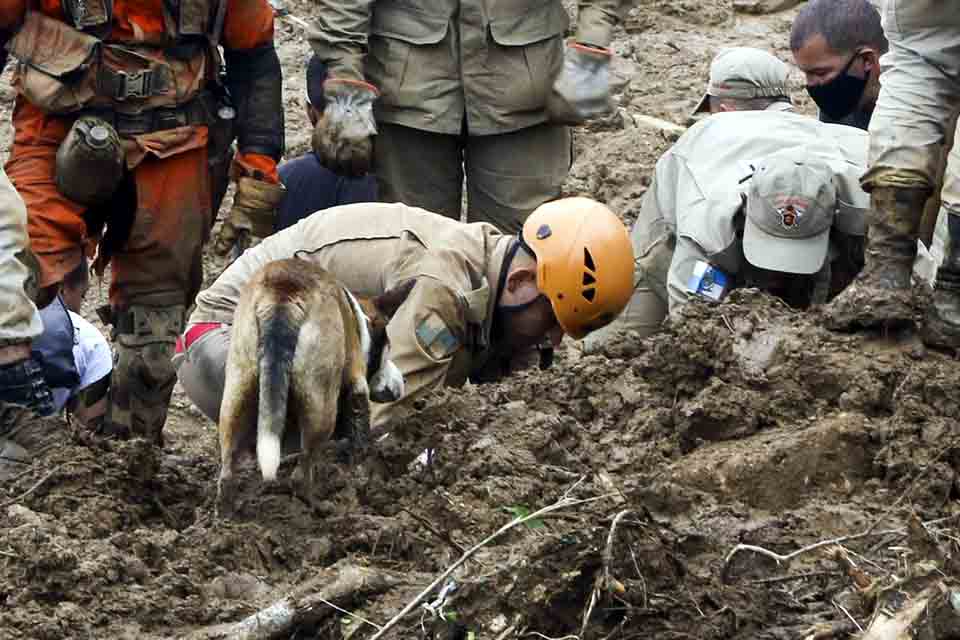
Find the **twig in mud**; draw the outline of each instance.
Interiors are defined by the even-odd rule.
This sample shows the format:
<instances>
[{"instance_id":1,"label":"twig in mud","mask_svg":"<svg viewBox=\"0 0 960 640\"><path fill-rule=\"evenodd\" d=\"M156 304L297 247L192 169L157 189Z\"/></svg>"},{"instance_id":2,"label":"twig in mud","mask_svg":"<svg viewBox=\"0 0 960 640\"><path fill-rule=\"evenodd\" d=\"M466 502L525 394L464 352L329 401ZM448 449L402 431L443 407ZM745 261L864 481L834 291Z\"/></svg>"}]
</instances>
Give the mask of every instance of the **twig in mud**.
<instances>
[{"instance_id":1,"label":"twig in mud","mask_svg":"<svg viewBox=\"0 0 960 640\"><path fill-rule=\"evenodd\" d=\"M496 640L504 640L512 633L516 631L515 625L511 625L511 626L504 630L501 634L497 636Z\"/></svg>"},{"instance_id":2,"label":"twig in mud","mask_svg":"<svg viewBox=\"0 0 960 640\"><path fill-rule=\"evenodd\" d=\"M878 532L869 530L859 533L822 541L807 546L784 555L778 554L762 547L753 545L739 544L730 551L725 559L721 575L725 575L734 556L741 551L749 551L775 560L778 565L788 562L794 558L814 550L827 546L875 535L882 536L904 532L903 528Z\"/></svg>"},{"instance_id":3,"label":"twig in mud","mask_svg":"<svg viewBox=\"0 0 960 640\"><path fill-rule=\"evenodd\" d=\"M791 575L762 579L748 581L747 584L755 585L764 584L773 584L798 580L821 577L841 577L842 573L834 571L816 571Z\"/></svg>"},{"instance_id":4,"label":"twig in mud","mask_svg":"<svg viewBox=\"0 0 960 640\"><path fill-rule=\"evenodd\" d=\"M18 558L20 557L16 554L12 552L4 551L0 550L0 555L7 557L14 558Z\"/></svg>"},{"instance_id":5,"label":"twig in mud","mask_svg":"<svg viewBox=\"0 0 960 640\"><path fill-rule=\"evenodd\" d=\"M51 478L64 467L72 463L68 462L57 466L39 480L23 493L18 496L8 500L0 504L0 509L4 509L25 499Z\"/></svg>"},{"instance_id":6,"label":"twig in mud","mask_svg":"<svg viewBox=\"0 0 960 640\"><path fill-rule=\"evenodd\" d=\"M456 542L449 533L442 532L437 529L425 518L413 512L405 507L403 507L400 511L407 513L425 527L426 529L461 553L465 553L466 549L463 545Z\"/></svg>"},{"instance_id":7,"label":"twig in mud","mask_svg":"<svg viewBox=\"0 0 960 640\"><path fill-rule=\"evenodd\" d=\"M583 483L587 476L582 474L579 479L561 495L560 501L569 500L569 494L575 490L579 485Z\"/></svg>"},{"instance_id":8,"label":"twig in mud","mask_svg":"<svg viewBox=\"0 0 960 640\"><path fill-rule=\"evenodd\" d=\"M352 618L364 623L377 629L381 629L381 626L366 619L340 607L325 599L317 595L317 600L326 605Z\"/></svg>"},{"instance_id":9,"label":"twig in mud","mask_svg":"<svg viewBox=\"0 0 960 640\"><path fill-rule=\"evenodd\" d=\"M525 637L534 636L540 638L544 640L580 640L580 636L574 635L569 635L556 638L551 637L535 631L525 633L520 637Z\"/></svg>"},{"instance_id":10,"label":"twig in mud","mask_svg":"<svg viewBox=\"0 0 960 640\"><path fill-rule=\"evenodd\" d=\"M937 455L927 463L926 467L919 472L914 478L910 485L891 506L887 508L881 515L865 532L870 533L889 515L894 511L905 498L911 494L919 482L932 468L935 463L939 461L942 456L956 444L956 442L952 442L941 448Z\"/></svg>"},{"instance_id":11,"label":"twig in mud","mask_svg":"<svg viewBox=\"0 0 960 640\"><path fill-rule=\"evenodd\" d=\"M580 632L581 636L585 635L587 626L593 610L599 598L599 594L601 587L605 590L610 590L612 586L610 575L610 567L613 557L613 544L617 526L624 517L633 511L629 509L625 509L616 514L612 521L602 556L603 573L595 582L589 598L588 603L583 615Z\"/></svg>"},{"instance_id":12,"label":"twig in mud","mask_svg":"<svg viewBox=\"0 0 960 640\"><path fill-rule=\"evenodd\" d=\"M863 633L864 630L854 617L850 614L848 610L840 604L835 600L832 600L832 604L845 614L848 619L856 626L860 633Z\"/></svg>"},{"instance_id":13,"label":"twig in mud","mask_svg":"<svg viewBox=\"0 0 960 640\"><path fill-rule=\"evenodd\" d=\"M725 325L731 333L735 335L736 333L733 327L730 322L724 314L721 314L720 316Z\"/></svg>"},{"instance_id":14,"label":"twig in mud","mask_svg":"<svg viewBox=\"0 0 960 640\"><path fill-rule=\"evenodd\" d=\"M411 611L444 580L478 551L504 533L517 526L560 509L567 508L611 498L617 494L607 494L600 496L578 500L561 500L527 515L515 518L489 536L472 547L453 564L444 571L374 635L368 640L376 640L381 637Z\"/></svg>"},{"instance_id":15,"label":"twig in mud","mask_svg":"<svg viewBox=\"0 0 960 640\"><path fill-rule=\"evenodd\" d=\"M585 635L588 624L593 610L598 600L598 589L596 583L594 587L591 591L588 599L588 603L585 609L582 620L580 632L581 636Z\"/></svg>"},{"instance_id":16,"label":"twig in mud","mask_svg":"<svg viewBox=\"0 0 960 640\"><path fill-rule=\"evenodd\" d=\"M633 510L627 509L619 512L614 518L611 524L602 558L603 564L603 585L605 589L609 589L611 585L610 572L610 566L613 560L613 544L615 537L616 529L621 520Z\"/></svg>"}]
</instances>

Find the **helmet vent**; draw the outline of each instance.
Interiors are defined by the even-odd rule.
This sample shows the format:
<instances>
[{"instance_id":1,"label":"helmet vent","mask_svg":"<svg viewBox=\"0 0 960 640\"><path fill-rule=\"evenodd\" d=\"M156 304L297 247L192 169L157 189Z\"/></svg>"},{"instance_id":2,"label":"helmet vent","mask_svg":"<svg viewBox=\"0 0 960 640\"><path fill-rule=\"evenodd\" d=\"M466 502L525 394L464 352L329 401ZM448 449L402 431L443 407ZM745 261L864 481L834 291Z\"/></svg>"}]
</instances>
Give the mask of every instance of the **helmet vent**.
<instances>
[{"instance_id":1,"label":"helmet vent","mask_svg":"<svg viewBox=\"0 0 960 640\"><path fill-rule=\"evenodd\" d=\"M596 269L593 258L589 250L585 246L584 251L584 264L585 270L582 277L582 283L583 287L581 294L586 301L593 303L596 295L596 279L595 275Z\"/></svg>"},{"instance_id":2,"label":"helmet vent","mask_svg":"<svg viewBox=\"0 0 960 640\"><path fill-rule=\"evenodd\" d=\"M590 271L596 271L595 263L590 252L587 248L584 248L584 264L586 269Z\"/></svg>"}]
</instances>

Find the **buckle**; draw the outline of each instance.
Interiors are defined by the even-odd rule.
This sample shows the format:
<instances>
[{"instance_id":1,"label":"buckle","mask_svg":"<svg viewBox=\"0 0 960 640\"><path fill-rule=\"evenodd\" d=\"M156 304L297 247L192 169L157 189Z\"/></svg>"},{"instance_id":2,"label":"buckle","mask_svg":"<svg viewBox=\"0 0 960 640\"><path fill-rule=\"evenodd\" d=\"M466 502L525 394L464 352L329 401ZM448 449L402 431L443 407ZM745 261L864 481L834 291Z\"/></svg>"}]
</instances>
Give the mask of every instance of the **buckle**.
<instances>
[{"instance_id":1,"label":"buckle","mask_svg":"<svg viewBox=\"0 0 960 640\"><path fill-rule=\"evenodd\" d=\"M139 72L129 73L122 71L115 72L115 76L118 80L113 97L118 101L122 101L131 98L141 99L150 97L152 86L153 73L149 70L137 71Z\"/></svg>"}]
</instances>

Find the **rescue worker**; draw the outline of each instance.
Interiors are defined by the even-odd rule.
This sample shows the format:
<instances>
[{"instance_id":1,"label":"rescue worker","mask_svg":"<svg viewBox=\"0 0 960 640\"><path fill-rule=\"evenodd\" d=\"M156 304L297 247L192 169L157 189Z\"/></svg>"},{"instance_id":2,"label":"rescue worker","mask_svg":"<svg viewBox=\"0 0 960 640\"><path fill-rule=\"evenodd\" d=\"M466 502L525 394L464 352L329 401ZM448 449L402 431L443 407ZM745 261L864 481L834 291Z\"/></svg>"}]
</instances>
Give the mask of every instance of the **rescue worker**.
<instances>
[{"instance_id":1,"label":"rescue worker","mask_svg":"<svg viewBox=\"0 0 960 640\"><path fill-rule=\"evenodd\" d=\"M606 206L586 198L567 198L541 205L526 221L521 234L504 234L488 223L461 223L405 204L359 203L327 209L273 235L245 253L199 296L182 341L185 354L178 356L178 376L187 395L211 420L218 421L233 316L242 290L257 270L269 261L297 256L318 263L357 295L374 297L414 278L416 285L387 327L391 358L404 375L405 396L397 403L372 405L372 425L382 428L405 415L416 401L441 385L460 386L469 379L476 382L499 379L546 339L557 345L565 333L577 340L612 321L628 302L632 289L633 255L625 226Z\"/></svg>"},{"instance_id":2,"label":"rescue worker","mask_svg":"<svg viewBox=\"0 0 960 640\"><path fill-rule=\"evenodd\" d=\"M850 282L862 265L865 210L870 201L857 182L866 162L867 134L851 127L826 124L800 114L767 110L715 114L690 128L657 162L655 173L631 233L636 262L634 295L619 321L587 340L587 351L603 346L617 329L631 329L645 336L655 333L669 313L672 318L693 298L720 300L733 288L748 286L764 289L798 308L824 303Z\"/></svg>"},{"instance_id":3,"label":"rescue worker","mask_svg":"<svg viewBox=\"0 0 960 640\"><path fill-rule=\"evenodd\" d=\"M541 204L558 196L572 160L569 125L607 114L612 110L609 87L612 30L627 3L623 0L578 0L577 33L565 48L563 39L570 22L561 0L416 0L403 4L365 0L318 0L316 30L309 37L314 51L329 67L324 115L314 129L313 146L324 164L336 172L363 173L375 164L382 201L399 201L461 220L462 185L466 177L468 221L487 221L508 232L518 232L528 214Z\"/></svg>"},{"instance_id":4,"label":"rescue worker","mask_svg":"<svg viewBox=\"0 0 960 640\"><path fill-rule=\"evenodd\" d=\"M819 118L825 122L843 124L867 130L880 90L880 56L888 51L889 45L882 27L878 10L869 0L810 0L799 12L792 25L790 44L795 63L805 75L808 93L819 108Z\"/></svg>"},{"instance_id":5,"label":"rescue worker","mask_svg":"<svg viewBox=\"0 0 960 640\"><path fill-rule=\"evenodd\" d=\"M722 50L711 62L708 85L703 96L693 112L694 116L703 113L715 113L746 110L756 110L793 111L793 105L789 96L788 81L789 70L786 64L771 54L763 50L749 47L733 47Z\"/></svg>"},{"instance_id":6,"label":"rescue worker","mask_svg":"<svg viewBox=\"0 0 960 640\"><path fill-rule=\"evenodd\" d=\"M940 187L937 178L939 161L960 99L960 17L955 6L929 0L888 0L883 9L883 24L891 49L885 57L879 101L870 124L869 169L862 178L863 189L871 195L871 213L865 268L855 282L828 308L828 318L833 328L874 327L898 328L912 325L917 314L911 288L911 270L917 251L917 240L926 199ZM932 303L926 308L922 331L923 341L930 346L960 349L960 154L955 146L949 152L940 197L945 210L948 241L943 260L937 272Z\"/></svg>"},{"instance_id":7,"label":"rescue worker","mask_svg":"<svg viewBox=\"0 0 960 640\"><path fill-rule=\"evenodd\" d=\"M54 298L65 275L79 264L82 254L98 242L96 270L111 266L110 307L101 315L112 326L116 362L104 428L108 433L133 434L161 443L168 403L176 377L170 360L187 306L192 303L202 279L201 248L208 237L230 173L237 181L236 195L215 248L225 254L240 237L269 235L282 193L275 165L283 150L281 70L273 42L273 10L265 0L182 0L173 3L124 0L0 0L0 28L8 51L18 60L13 82L17 95L13 116L15 139L6 170L26 202L31 245L40 263L40 307ZM239 150L231 169L229 147L236 134Z\"/></svg>"},{"instance_id":8,"label":"rescue worker","mask_svg":"<svg viewBox=\"0 0 960 640\"><path fill-rule=\"evenodd\" d=\"M35 275L27 265L36 263L29 251L26 210L22 200L4 172L0 171L0 404L6 403L22 405L41 415L48 415L54 412L53 397L43 375L40 364L32 356L32 341L42 333L43 325L38 311L32 300L36 283ZM0 457L5 446L0 438Z\"/></svg>"}]
</instances>

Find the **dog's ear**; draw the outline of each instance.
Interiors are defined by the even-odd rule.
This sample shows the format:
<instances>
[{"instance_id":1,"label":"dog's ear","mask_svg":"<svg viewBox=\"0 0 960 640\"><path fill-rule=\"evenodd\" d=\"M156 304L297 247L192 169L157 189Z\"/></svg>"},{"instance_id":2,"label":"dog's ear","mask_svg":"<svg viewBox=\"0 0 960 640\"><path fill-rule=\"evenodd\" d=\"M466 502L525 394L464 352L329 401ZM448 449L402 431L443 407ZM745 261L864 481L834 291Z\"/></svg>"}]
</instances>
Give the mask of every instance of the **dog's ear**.
<instances>
[{"instance_id":1,"label":"dog's ear","mask_svg":"<svg viewBox=\"0 0 960 640\"><path fill-rule=\"evenodd\" d=\"M372 299L374 306L387 318L391 318L408 297L416 283L416 279L411 279L401 283L383 294Z\"/></svg>"}]
</instances>

